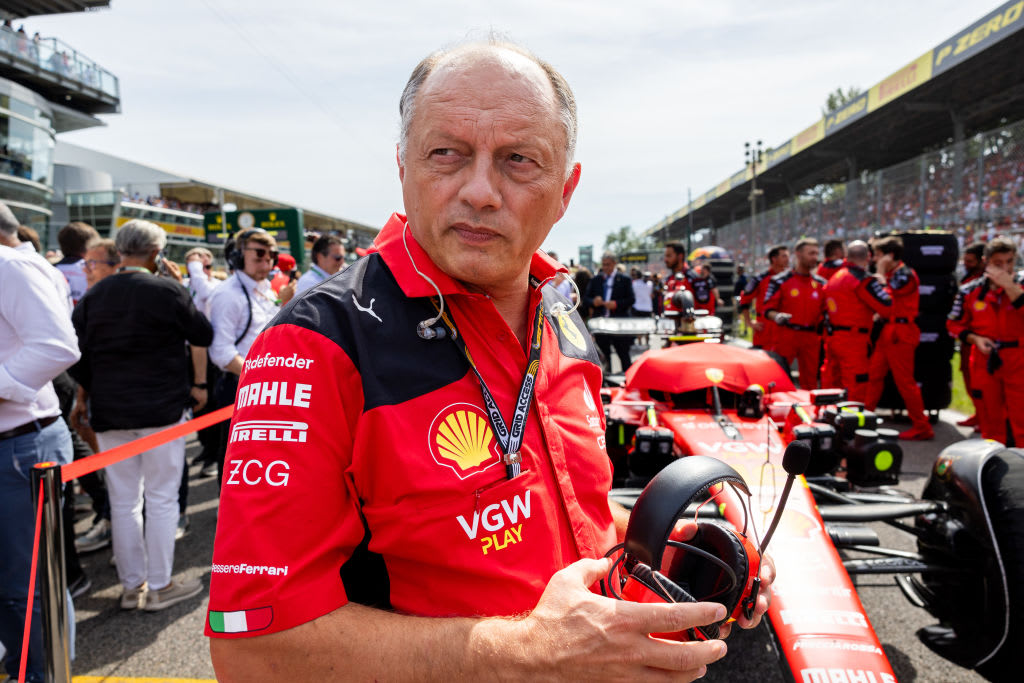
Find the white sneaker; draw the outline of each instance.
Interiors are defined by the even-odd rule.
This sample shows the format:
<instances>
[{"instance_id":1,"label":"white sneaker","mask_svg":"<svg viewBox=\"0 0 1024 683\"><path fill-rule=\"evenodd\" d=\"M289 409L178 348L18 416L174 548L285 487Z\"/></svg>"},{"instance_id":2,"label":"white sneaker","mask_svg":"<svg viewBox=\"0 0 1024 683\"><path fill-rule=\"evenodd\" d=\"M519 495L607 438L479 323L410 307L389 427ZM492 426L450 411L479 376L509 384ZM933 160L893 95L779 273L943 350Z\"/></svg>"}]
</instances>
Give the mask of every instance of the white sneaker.
<instances>
[{"instance_id":1,"label":"white sneaker","mask_svg":"<svg viewBox=\"0 0 1024 683\"><path fill-rule=\"evenodd\" d=\"M109 520L105 519L101 519L92 526L89 531L75 539L75 547L78 552L83 553L95 551L110 545L111 541L111 525Z\"/></svg>"},{"instance_id":2,"label":"white sneaker","mask_svg":"<svg viewBox=\"0 0 1024 683\"><path fill-rule=\"evenodd\" d=\"M200 579L186 579L181 581L173 580L165 588L158 590L152 590L147 593L144 609L148 611L159 611L197 595L204 589Z\"/></svg>"},{"instance_id":3,"label":"white sneaker","mask_svg":"<svg viewBox=\"0 0 1024 683\"><path fill-rule=\"evenodd\" d=\"M147 585L145 582L135 589L124 589L120 601L120 607L124 610L130 610L142 608L144 604L147 591Z\"/></svg>"}]
</instances>

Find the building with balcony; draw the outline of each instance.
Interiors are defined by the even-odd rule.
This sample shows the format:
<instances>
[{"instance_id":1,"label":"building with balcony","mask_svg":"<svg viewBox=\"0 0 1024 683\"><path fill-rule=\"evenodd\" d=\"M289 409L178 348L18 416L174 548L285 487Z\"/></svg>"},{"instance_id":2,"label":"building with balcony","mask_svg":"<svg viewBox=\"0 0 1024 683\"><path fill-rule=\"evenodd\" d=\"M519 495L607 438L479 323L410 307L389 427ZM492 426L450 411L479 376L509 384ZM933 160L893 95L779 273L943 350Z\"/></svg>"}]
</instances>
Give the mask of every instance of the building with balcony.
<instances>
[{"instance_id":1,"label":"building with balcony","mask_svg":"<svg viewBox=\"0 0 1024 683\"><path fill-rule=\"evenodd\" d=\"M27 17L59 13L85 11L109 6L109 0L5 0L0 6L0 17L5 23L0 29L0 198L11 208L22 223L36 229L45 240L52 221L52 201L54 193L54 152L57 134L103 124L96 114L117 113L120 109L120 91L117 77L58 38L35 36L14 27Z\"/></svg>"}]
</instances>

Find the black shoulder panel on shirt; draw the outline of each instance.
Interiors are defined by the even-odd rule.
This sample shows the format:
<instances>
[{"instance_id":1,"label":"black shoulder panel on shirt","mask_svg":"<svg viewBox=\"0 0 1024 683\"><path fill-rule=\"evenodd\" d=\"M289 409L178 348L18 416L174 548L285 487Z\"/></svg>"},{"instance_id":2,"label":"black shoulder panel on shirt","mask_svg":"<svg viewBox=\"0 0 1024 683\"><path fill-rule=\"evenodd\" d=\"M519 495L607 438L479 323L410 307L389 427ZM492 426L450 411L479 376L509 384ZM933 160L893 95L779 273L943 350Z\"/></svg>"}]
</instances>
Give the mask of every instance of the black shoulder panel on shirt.
<instances>
[{"instance_id":1,"label":"black shoulder panel on shirt","mask_svg":"<svg viewBox=\"0 0 1024 683\"><path fill-rule=\"evenodd\" d=\"M909 267L903 264L894 271L890 277L889 282L890 288L895 291L904 288L911 280L911 271Z\"/></svg>"},{"instance_id":2,"label":"black shoulder panel on shirt","mask_svg":"<svg viewBox=\"0 0 1024 683\"><path fill-rule=\"evenodd\" d=\"M827 285L827 280L821 276L815 273L811 273L810 277L813 281L817 283L821 286Z\"/></svg>"},{"instance_id":3,"label":"black shoulder panel on shirt","mask_svg":"<svg viewBox=\"0 0 1024 683\"><path fill-rule=\"evenodd\" d=\"M360 544L355 549L349 558L340 568L339 572L348 600L354 603L385 610L391 610L390 591L390 580L385 561L381 555L368 550L371 533L367 530Z\"/></svg>"},{"instance_id":4,"label":"black shoulder panel on shirt","mask_svg":"<svg viewBox=\"0 0 1024 683\"><path fill-rule=\"evenodd\" d=\"M439 389L463 377L469 370L466 360L447 335L431 340L421 339L416 332L419 321L434 317L436 311L427 298L409 299L404 294L379 254L375 253L362 258L337 275L297 297L284 308L267 327L290 324L314 331L337 344L359 371L364 395L364 411L385 405L396 405Z\"/></svg>"},{"instance_id":5,"label":"black shoulder panel on shirt","mask_svg":"<svg viewBox=\"0 0 1024 683\"><path fill-rule=\"evenodd\" d=\"M559 349L564 356L600 364L599 357L591 335L578 313L574 312L570 315L554 313L553 309L560 304L568 311L572 308L572 304L556 290L550 282L543 286L542 293L544 314L550 326L555 332L558 341Z\"/></svg>"},{"instance_id":6,"label":"black shoulder panel on shirt","mask_svg":"<svg viewBox=\"0 0 1024 683\"><path fill-rule=\"evenodd\" d=\"M788 280L791 275L791 271L787 269L772 277L770 280L766 290L764 300L767 301L773 296L778 289L782 287L786 280Z\"/></svg>"}]
</instances>

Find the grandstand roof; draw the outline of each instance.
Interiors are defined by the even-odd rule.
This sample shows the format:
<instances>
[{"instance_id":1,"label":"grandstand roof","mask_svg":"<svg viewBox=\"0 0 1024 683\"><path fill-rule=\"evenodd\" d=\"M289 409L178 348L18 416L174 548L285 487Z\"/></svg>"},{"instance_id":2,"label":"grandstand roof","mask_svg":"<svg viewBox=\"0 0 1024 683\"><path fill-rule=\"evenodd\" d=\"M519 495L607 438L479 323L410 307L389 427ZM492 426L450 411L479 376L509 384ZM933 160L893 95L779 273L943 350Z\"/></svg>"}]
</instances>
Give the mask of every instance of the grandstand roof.
<instances>
[{"instance_id":1,"label":"grandstand roof","mask_svg":"<svg viewBox=\"0 0 1024 683\"><path fill-rule=\"evenodd\" d=\"M32 16L77 12L101 8L109 7L110 0L5 0L0 10L0 18L22 18Z\"/></svg>"},{"instance_id":2,"label":"grandstand roof","mask_svg":"<svg viewBox=\"0 0 1024 683\"><path fill-rule=\"evenodd\" d=\"M763 206L769 207L816 185L845 181L863 171L884 168L954 140L958 120L965 138L1008 121L1024 118L1024 2L1011 0L887 77L839 110L833 111L785 142L765 152L765 161L758 171L757 186L764 191ZM720 226L750 214L750 169L737 172L645 232L661 241L680 237L689 225L692 210L694 228Z\"/></svg>"}]
</instances>

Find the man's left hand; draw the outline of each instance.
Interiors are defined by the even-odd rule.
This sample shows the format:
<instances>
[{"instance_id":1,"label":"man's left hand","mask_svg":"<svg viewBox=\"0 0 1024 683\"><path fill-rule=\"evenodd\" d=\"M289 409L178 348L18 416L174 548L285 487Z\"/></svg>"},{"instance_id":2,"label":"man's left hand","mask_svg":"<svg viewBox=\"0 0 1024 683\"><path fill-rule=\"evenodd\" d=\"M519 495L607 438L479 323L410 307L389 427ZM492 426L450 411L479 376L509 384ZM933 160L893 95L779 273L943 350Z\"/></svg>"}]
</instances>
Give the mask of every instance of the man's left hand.
<instances>
[{"instance_id":1,"label":"man's left hand","mask_svg":"<svg viewBox=\"0 0 1024 683\"><path fill-rule=\"evenodd\" d=\"M1013 284L1013 276L1001 268L996 267L992 265L988 265L985 270L985 274L992 283L998 287L1004 289Z\"/></svg>"},{"instance_id":2,"label":"man's left hand","mask_svg":"<svg viewBox=\"0 0 1024 683\"><path fill-rule=\"evenodd\" d=\"M196 402L193 406L193 412L198 412L202 410L208 401L208 390L193 386L190 392L192 399Z\"/></svg>"},{"instance_id":3,"label":"man's left hand","mask_svg":"<svg viewBox=\"0 0 1024 683\"><path fill-rule=\"evenodd\" d=\"M605 301L604 305L607 310L612 311L616 310L617 306L617 302L613 300Z\"/></svg>"}]
</instances>

